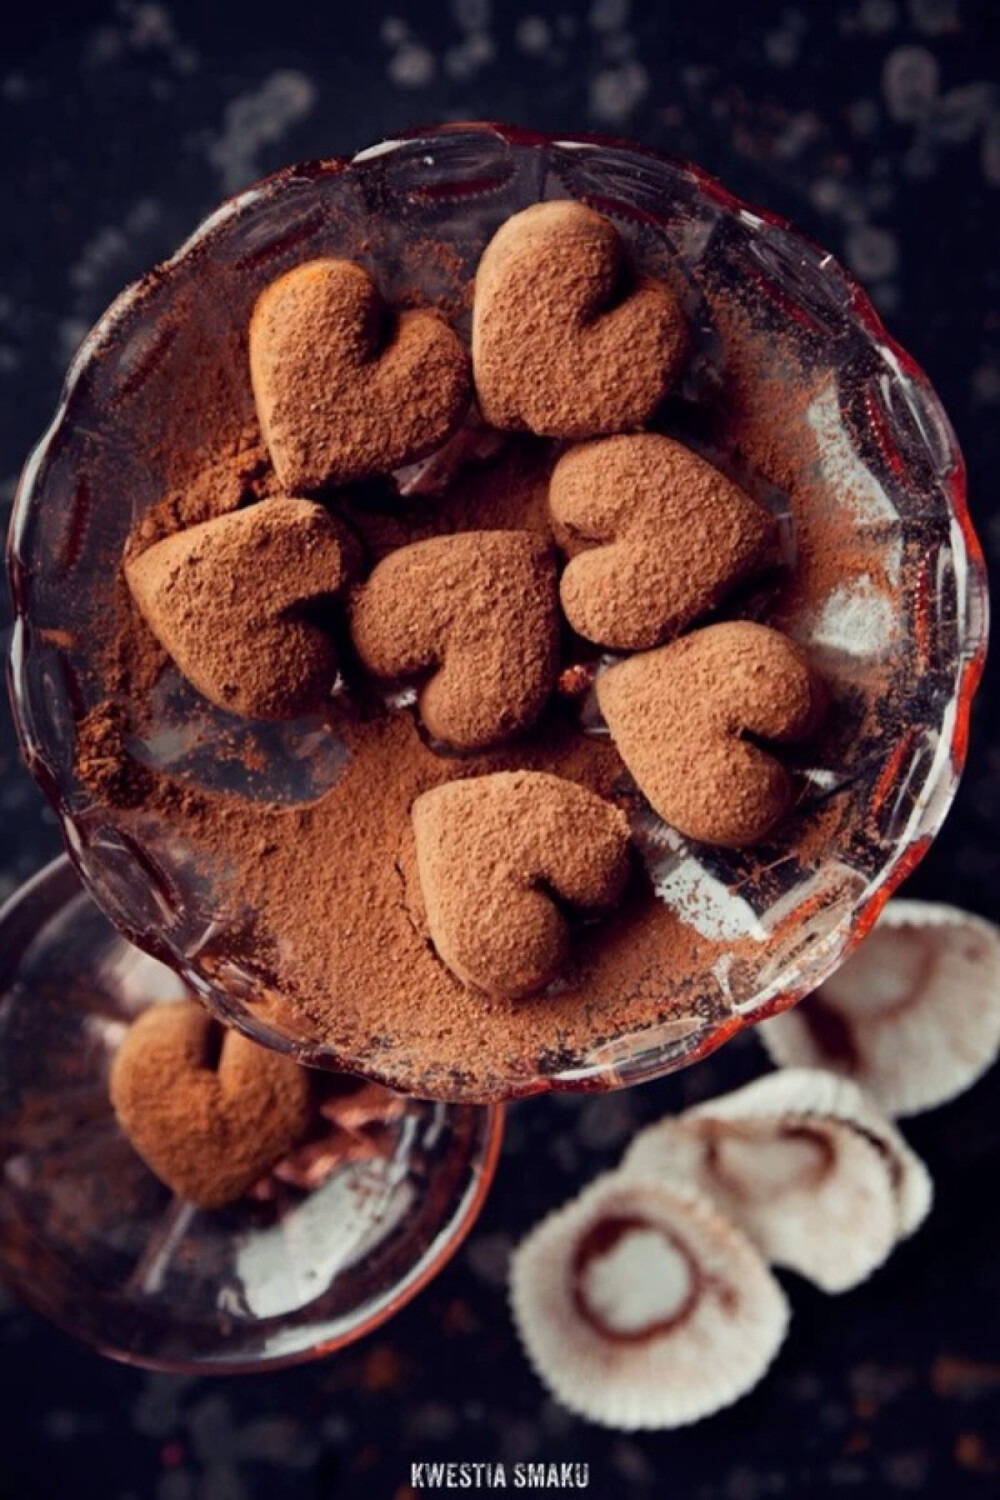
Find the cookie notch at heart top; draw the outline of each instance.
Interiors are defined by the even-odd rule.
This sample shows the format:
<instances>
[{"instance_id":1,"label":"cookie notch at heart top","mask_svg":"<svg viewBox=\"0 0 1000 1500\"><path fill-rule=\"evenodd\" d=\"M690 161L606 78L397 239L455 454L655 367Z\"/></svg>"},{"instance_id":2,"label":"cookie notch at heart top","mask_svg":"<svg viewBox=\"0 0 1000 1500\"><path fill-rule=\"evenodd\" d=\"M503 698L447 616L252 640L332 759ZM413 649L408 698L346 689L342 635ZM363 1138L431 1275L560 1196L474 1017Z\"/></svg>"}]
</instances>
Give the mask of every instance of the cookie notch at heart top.
<instances>
[{"instance_id":1,"label":"cookie notch at heart top","mask_svg":"<svg viewBox=\"0 0 1000 1500\"><path fill-rule=\"evenodd\" d=\"M184 676L214 705L231 713L258 719L287 719L318 709L334 683L339 665L332 637L311 618L313 608L338 596L357 568L361 550L353 536L318 504L298 498L274 497L173 534L125 562L125 577L131 593L148 626Z\"/></svg>"},{"instance_id":2,"label":"cookie notch at heart top","mask_svg":"<svg viewBox=\"0 0 1000 1500\"><path fill-rule=\"evenodd\" d=\"M447 783L419 796L412 807L417 869L429 933L439 957L466 986L508 1000L527 996L548 984L564 965L569 945L569 927L558 903L598 913L612 908L622 896L629 874L629 827L623 811L581 786L546 772L501 772Z\"/></svg>"},{"instance_id":3,"label":"cookie notch at heart top","mask_svg":"<svg viewBox=\"0 0 1000 1500\"><path fill-rule=\"evenodd\" d=\"M114 1056L109 1091L118 1122L131 1144L158 1178L180 1196L204 1208L218 1208L239 1198L304 1136L313 1120L314 1102L308 1072L292 1060L230 1030L223 1030L217 1058L212 1058L221 1028L197 1001L156 1003L133 1023Z\"/></svg>"},{"instance_id":4,"label":"cookie notch at heart top","mask_svg":"<svg viewBox=\"0 0 1000 1500\"><path fill-rule=\"evenodd\" d=\"M677 440L657 434L643 433L592 441L572 448L557 461L549 485L549 506L557 542L569 558L560 582L560 597L566 618L579 636L614 650L642 650L658 645L713 608L733 588L761 566L777 536L773 517L719 470Z\"/></svg>"},{"instance_id":5,"label":"cookie notch at heart top","mask_svg":"<svg viewBox=\"0 0 1000 1500\"><path fill-rule=\"evenodd\" d=\"M387 474L432 452L454 434L467 408L470 394L469 363L465 348L442 316L429 308L393 313L386 308L368 272L352 261L321 259L305 263L284 274L262 292L252 312L249 337L251 381L263 435L281 483L298 494Z\"/></svg>"},{"instance_id":6,"label":"cookie notch at heart top","mask_svg":"<svg viewBox=\"0 0 1000 1500\"><path fill-rule=\"evenodd\" d=\"M476 273L472 344L474 380L483 417L502 429L527 429L545 437L578 438L636 429L646 421L674 381L688 350L689 337L685 316L671 288L662 282L633 278L629 285L620 236L610 221L572 199L536 204L506 220L485 250Z\"/></svg>"},{"instance_id":7,"label":"cookie notch at heart top","mask_svg":"<svg viewBox=\"0 0 1000 1500\"><path fill-rule=\"evenodd\" d=\"M546 542L528 531L489 531L441 536L398 549L379 563L351 601L351 635L359 660L377 677L391 682L428 674L418 693L418 708L427 731L434 739L463 751L498 745L530 726L540 715L554 686L558 667L559 625L554 563Z\"/></svg>"},{"instance_id":8,"label":"cookie notch at heart top","mask_svg":"<svg viewBox=\"0 0 1000 1500\"><path fill-rule=\"evenodd\" d=\"M614 743L634 779L658 815L688 838L728 847L749 845L764 837L789 809L794 791L790 774L769 747L803 740L817 727L823 696L802 651L779 632L750 622L726 622L697 631L672 643L616 664L598 677L595 691Z\"/></svg>"}]
</instances>

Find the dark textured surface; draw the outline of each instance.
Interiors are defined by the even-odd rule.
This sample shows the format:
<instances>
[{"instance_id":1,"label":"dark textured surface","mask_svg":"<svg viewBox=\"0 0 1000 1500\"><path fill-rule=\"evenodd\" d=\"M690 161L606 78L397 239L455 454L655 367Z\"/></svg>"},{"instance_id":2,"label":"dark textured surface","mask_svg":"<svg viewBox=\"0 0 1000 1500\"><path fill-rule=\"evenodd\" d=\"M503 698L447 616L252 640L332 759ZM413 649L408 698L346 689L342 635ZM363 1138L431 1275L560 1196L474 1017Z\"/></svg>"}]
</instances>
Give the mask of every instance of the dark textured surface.
<instances>
[{"instance_id":1,"label":"dark textured surface","mask_svg":"<svg viewBox=\"0 0 1000 1500\"><path fill-rule=\"evenodd\" d=\"M21 8L5 22L0 64L3 213L0 228L0 480L8 503L20 463L53 409L63 368L85 330L124 283L169 252L221 195L290 159L347 152L397 128L441 118L500 117L548 128L615 130L694 158L743 195L791 217L848 263L870 289L892 331L926 368L948 407L968 459L973 513L994 564L1000 563L1000 210L1000 9L994 0L834 0L821 4L596 0L592 6L534 0L311 6L288 0L273 14L236 5L81 3ZM218 1383L147 1375L100 1361L5 1301L0 1316L0 1494L13 1500L234 1500L272 1494L299 1500L405 1496L411 1459L589 1461L591 1494L750 1500L808 1494L993 1496L1000 1493L1000 1078L994 1074L958 1103L916 1122L908 1132L938 1182L933 1219L866 1288L829 1300L795 1282L792 1333L768 1382L734 1410L683 1434L633 1438L588 1429L547 1402L520 1356L505 1307L504 1268L509 1245L546 1210L616 1158L638 1122L760 1072L763 1056L751 1039L672 1081L593 1101L530 1101L513 1111L497 1185L472 1241L442 1277L393 1323L355 1350L297 1372ZM949 824L907 890L1000 916L1000 763L994 666L978 703L969 769ZM58 848L55 823L17 762L7 714L0 741L0 888L5 894Z\"/></svg>"}]
</instances>

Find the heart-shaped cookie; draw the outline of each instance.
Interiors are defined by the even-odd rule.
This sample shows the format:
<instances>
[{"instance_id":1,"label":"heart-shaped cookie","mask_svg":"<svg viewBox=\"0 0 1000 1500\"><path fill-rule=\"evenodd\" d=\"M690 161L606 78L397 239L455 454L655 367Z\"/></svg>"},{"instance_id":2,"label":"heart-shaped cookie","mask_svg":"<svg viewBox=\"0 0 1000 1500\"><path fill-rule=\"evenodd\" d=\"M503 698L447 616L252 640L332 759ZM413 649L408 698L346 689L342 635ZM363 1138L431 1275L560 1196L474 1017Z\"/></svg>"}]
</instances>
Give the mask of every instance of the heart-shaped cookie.
<instances>
[{"instance_id":1,"label":"heart-shaped cookie","mask_svg":"<svg viewBox=\"0 0 1000 1500\"><path fill-rule=\"evenodd\" d=\"M399 680L430 672L418 695L419 710L426 728L435 739L462 750L481 749L502 742L530 725L540 714L554 686L558 665L559 620L554 564L545 540L525 531L489 531L440 536L398 549L380 562L352 600L351 635L361 662L380 679Z\"/></svg>"},{"instance_id":2,"label":"heart-shaped cookie","mask_svg":"<svg viewBox=\"0 0 1000 1500\"><path fill-rule=\"evenodd\" d=\"M734 586L758 567L775 533L773 517L716 468L673 438L645 432L576 445L560 458L550 478L549 504L557 541L570 558L559 583L563 611L574 630L588 640L615 650L645 649L659 644L711 609Z\"/></svg>"},{"instance_id":3,"label":"heart-shaped cookie","mask_svg":"<svg viewBox=\"0 0 1000 1500\"><path fill-rule=\"evenodd\" d=\"M412 806L417 868L429 932L439 957L463 983L491 995L518 998L543 987L557 975L566 958L570 935L560 904L597 911L612 907L622 895L629 872L629 826L621 810L579 785L547 773L517 771L450 782L422 794Z\"/></svg>"},{"instance_id":4,"label":"heart-shaped cookie","mask_svg":"<svg viewBox=\"0 0 1000 1500\"><path fill-rule=\"evenodd\" d=\"M688 329L675 293L664 283L634 278L628 273L618 232L608 220L575 201L538 203L507 219L486 248L476 274L472 345L474 378L481 411L492 426L566 438L582 438L640 428L671 386L688 349Z\"/></svg>"},{"instance_id":5,"label":"heart-shaped cookie","mask_svg":"<svg viewBox=\"0 0 1000 1500\"><path fill-rule=\"evenodd\" d=\"M259 420L279 480L297 494L384 474L424 456L445 442L459 425L469 401L469 372L467 351L444 319L433 310L388 311L366 270L350 261L320 259L295 267L267 287L255 303L250 326L250 372Z\"/></svg>"},{"instance_id":6,"label":"heart-shaped cookie","mask_svg":"<svg viewBox=\"0 0 1000 1500\"><path fill-rule=\"evenodd\" d=\"M156 1004L140 1016L129 1029L114 1058L110 1078L111 1101L120 1126L132 1145L157 1177L180 1196L204 1208L216 1208L239 1198L305 1135L313 1119L314 1107L309 1072L290 1059L222 1027L194 1000Z\"/></svg>"},{"instance_id":7,"label":"heart-shaped cookie","mask_svg":"<svg viewBox=\"0 0 1000 1500\"><path fill-rule=\"evenodd\" d=\"M340 592L356 568L360 552L354 537L317 503L297 498L275 497L174 534L125 562L127 585L150 629L187 679L212 703L234 714L263 719L288 718L318 708L337 677L337 657L332 637L310 617L310 611Z\"/></svg>"},{"instance_id":8,"label":"heart-shaped cookie","mask_svg":"<svg viewBox=\"0 0 1000 1500\"><path fill-rule=\"evenodd\" d=\"M597 699L619 753L650 804L665 821L690 838L724 846L743 846L762 838L786 812L792 800L792 783L786 768L758 740L777 744L804 739L816 724L820 695L802 651L777 631L749 622L729 622L702 629L670 644L616 664L597 678Z\"/></svg>"}]
</instances>

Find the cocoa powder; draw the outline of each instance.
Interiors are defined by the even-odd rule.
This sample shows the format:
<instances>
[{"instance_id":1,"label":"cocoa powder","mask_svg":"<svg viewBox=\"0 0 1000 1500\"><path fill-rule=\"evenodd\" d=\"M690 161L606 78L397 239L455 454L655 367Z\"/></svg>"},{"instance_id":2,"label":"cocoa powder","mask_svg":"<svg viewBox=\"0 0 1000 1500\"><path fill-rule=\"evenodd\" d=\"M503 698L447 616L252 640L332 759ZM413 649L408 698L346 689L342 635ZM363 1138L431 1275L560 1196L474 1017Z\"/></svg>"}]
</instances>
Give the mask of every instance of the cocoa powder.
<instances>
[{"instance_id":1,"label":"cocoa powder","mask_svg":"<svg viewBox=\"0 0 1000 1500\"><path fill-rule=\"evenodd\" d=\"M178 846L212 886L217 927L198 954L200 970L229 984L235 963L257 984L247 1003L326 1051L327 1060L374 1073L412 1092L477 1099L532 1083L539 1071L574 1065L625 1038L660 1027L682 1040L730 1013L729 989L715 977L723 959L731 977L756 956L754 940L707 937L658 897L640 873L623 905L602 924L579 929L557 983L523 1000L469 993L433 952L416 866L410 811L419 795L449 780L506 771L538 770L568 778L634 816L642 806L613 743L582 731L576 705L552 701L528 739L511 746L457 759L436 754L423 740L413 711L349 694L328 705L327 719L347 756L336 781L320 798L297 805L255 802L135 766L125 745L150 714L148 686L158 658L127 597L120 595L115 637L102 645L103 675L115 693L80 726L78 772L105 799L170 829ZM525 529L552 542L545 492L557 451L541 439L517 436L489 466L460 472L440 497L402 501L389 481L337 494L337 511L364 542L370 565L399 547L447 532ZM771 600L776 618L807 589L820 601L843 560L822 521L810 516L817 492L813 439L785 431L803 420L801 406L791 417L787 391L768 386L770 406L755 399L754 378L767 370L765 351L744 363L736 348L719 405L719 439L763 477L787 488L799 528L799 573L786 575ZM206 485L201 515L193 499L205 470L227 469L226 507L273 494L281 486L244 421L250 379L244 391L202 413L197 444L185 444L182 427L160 452L165 493L187 496L183 525L207 518L220 488ZM566 640L561 661L569 675L590 658L578 641ZM153 512L165 531L182 511L166 501ZM833 804L824 824L828 831L840 813ZM119 795L142 782L142 798Z\"/></svg>"}]
</instances>

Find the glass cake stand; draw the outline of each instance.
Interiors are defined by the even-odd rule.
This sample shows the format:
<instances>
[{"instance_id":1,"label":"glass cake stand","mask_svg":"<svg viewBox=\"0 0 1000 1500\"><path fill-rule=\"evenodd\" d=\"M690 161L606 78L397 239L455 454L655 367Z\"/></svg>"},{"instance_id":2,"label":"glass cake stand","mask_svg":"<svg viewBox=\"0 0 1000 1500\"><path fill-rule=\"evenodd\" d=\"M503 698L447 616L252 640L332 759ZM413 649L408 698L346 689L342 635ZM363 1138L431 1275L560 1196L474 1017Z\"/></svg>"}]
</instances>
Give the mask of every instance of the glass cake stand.
<instances>
[{"instance_id":1,"label":"glass cake stand","mask_svg":"<svg viewBox=\"0 0 1000 1500\"><path fill-rule=\"evenodd\" d=\"M466 288L482 249L504 218L539 199L576 197L613 219L641 270L680 279L696 335L696 359L662 422L732 472L783 519L789 584L741 601L742 612L771 620L808 648L831 690L834 710L797 773L800 795L794 815L766 845L734 853L688 843L646 812L632 829L656 893L706 938L710 957L682 1001L664 977L664 1003L653 1023L600 1036L589 1048L513 1058L490 1097L628 1085L692 1062L744 1027L795 1003L841 963L934 838L953 796L966 751L969 710L984 658L987 610L982 558L967 515L963 464L949 424L923 373L888 335L859 286L832 258L780 219L743 203L691 164L608 139L556 139L495 125L452 125L387 142L351 158L290 167L222 205L169 262L121 295L87 339L73 364L54 423L27 465L16 500L9 559L17 614L10 680L26 762L57 808L70 855L99 906L131 941L170 966L231 1024L314 1065L361 1073L409 1093L476 1098L460 1078L431 1080L415 1057L389 1057L382 1045L344 1056L283 1006L260 1007L261 978L238 954L243 912L239 882L224 870L194 872L196 852L175 820L102 804L74 770L75 723L110 691L88 650L109 610L121 551L130 530L159 495L156 467L134 435L160 432L173 370L218 348L213 380L239 411L253 411L238 335L261 288L288 267L322 253L377 263L384 292L456 307L455 325L468 332ZM336 780L346 753L330 727L313 719L275 727L236 723L197 702L177 679L159 685L152 728L133 745L136 756L198 784L247 797L316 798ZM810 511L796 516L781 474L781 454L811 442ZM840 559L832 572L813 571L808 594L794 586L807 530L811 559ZM738 410L753 454L713 423L712 412ZM778 382L766 412L752 407L757 378ZM200 411L186 413L196 440Z\"/></svg>"},{"instance_id":2,"label":"glass cake stand","mask_svg":"<svg viewBox=\"0 0 1000 1500\"><path fill-rule=\"evenodd\" d=\"M150 1003L184 995L178 976L122 939L82 888L70 860L61 858L39 873L0 912L0 1273L31 1306L102 1353L130 1363L179 1372L222 1373L268 1369L326 1355L363 1336L405 1305L447 1263L479 1215L495 1169L502 1132L502 1110L408 1100L377 1135L377 1150L334 1166L311 1191L273 1174L257 1193L225 1209L206 1213L175 1197L149 1171L118 1128L108 1097L109 1062L129 1022Z\"/></svg>"}]
</instances>

